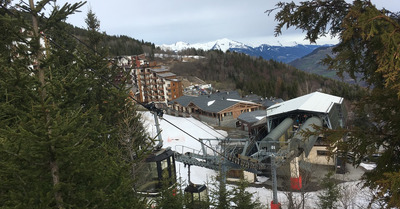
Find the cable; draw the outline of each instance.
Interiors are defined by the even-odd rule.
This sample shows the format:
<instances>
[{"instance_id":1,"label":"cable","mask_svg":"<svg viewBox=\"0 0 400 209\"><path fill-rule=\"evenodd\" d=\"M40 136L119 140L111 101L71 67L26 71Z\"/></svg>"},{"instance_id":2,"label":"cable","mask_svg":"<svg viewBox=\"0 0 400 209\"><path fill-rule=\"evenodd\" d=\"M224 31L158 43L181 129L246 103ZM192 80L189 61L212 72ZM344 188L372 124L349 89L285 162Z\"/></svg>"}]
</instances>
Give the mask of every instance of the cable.
<instances>
[{"instance_id":1,"label":"cable","mask_svg":"<svg viewBox=\"0 0 400 209\"><path fill-rule=\"evenodd\" d=\"M198 126L190 120L188 118L184 117L187 121L198 127L209 134L218 139L218 137L214 135L205 129L200 126ZM211 130L213 130L218 133L218 132L213 129ZM221 134L224 138L226 137ZM201 122L203 121L198 121Z\"/></svg>"},{"instance_id":2,"label":"cable","mask_svg":"<svg viewBox=\"0 0 400 209\"><path fill-rule=\"evenodd\" d=\"M212 130L220 135L224 138L226 138L226 136L225 136L221 133L214 129L212 129ZM207 126L210 127L210 125L200 120L198 120L198 121ZM210 134L212 135L211 132ZM218 138L217 136L216 138Z\"/></svg>"},{"instance_id":3,"label":"cable","mask_svg":"<svg viewBox=\"0 0 400 209\"><path fill-rule=\"evenodd\" d=\"M209 148L216 153L223 157L225 157L225 155L224 155L210 146L203 142L202 140L198 139L189 133L185 131L179 127L168 120L164 118L162 119L179 130L191 137L197 141L200 142L200 143L208 148Z\"/></svg>"}]
</instances>

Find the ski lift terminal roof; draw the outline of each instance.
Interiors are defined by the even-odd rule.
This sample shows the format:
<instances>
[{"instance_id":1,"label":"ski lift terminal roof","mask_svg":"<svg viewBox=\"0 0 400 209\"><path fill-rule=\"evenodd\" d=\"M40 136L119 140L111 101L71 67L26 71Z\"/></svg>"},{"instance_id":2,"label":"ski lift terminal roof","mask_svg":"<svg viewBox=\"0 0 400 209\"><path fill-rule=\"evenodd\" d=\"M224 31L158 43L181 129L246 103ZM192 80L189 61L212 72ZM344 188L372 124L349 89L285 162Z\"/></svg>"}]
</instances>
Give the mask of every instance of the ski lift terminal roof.
<instances>
[{"instance_id":1,"label":"ski lift terminal roof","mask_svg":"<svg viewBox=\"0 0 400 209\"><path fill-rule=\"evenodd\" d=\"M329 113L334 104L342 104L344 98L340 97L331 95L319 92L315 92L299 97L280 103L273 105L267 109L267 116L270 117L277 115L294 111L305 111L321 113Z\"/></svg>"}]
</instances>

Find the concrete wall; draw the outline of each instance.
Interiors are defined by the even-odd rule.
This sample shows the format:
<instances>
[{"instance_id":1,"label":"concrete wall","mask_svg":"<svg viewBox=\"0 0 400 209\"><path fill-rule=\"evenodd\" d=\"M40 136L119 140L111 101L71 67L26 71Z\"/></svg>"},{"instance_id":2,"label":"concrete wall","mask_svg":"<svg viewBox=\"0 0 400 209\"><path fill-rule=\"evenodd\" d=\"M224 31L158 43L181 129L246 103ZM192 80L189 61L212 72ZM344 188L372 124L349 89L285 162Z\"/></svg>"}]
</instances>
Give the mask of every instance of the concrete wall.
<instances>
[{"instance_id":1,"label":"concrete wall","mask_svg":"<svg viewBox=\"0 0 400 209\"><path fill-rule=\"evenodd\" d=\"M250 183L254 183L256 180L256 175L253 173L245 171L239 171L244 173L243 174L244 179ZM237 178L229 177L228 176L227 181L235 182L239 182L240 180L240 178Z\"/></svg>"},{"instance_id":2,"label":"concrete wall","mask_svg":"<svg viewBox=\"0 0 400 209\"><path fill-rule=\"evenodd\" d=\"M198 114L199 115L197 115L200 120L204 122L208 123L212 125L217 125L218 127L219 123L219 120L216 118L206 116Z\"/></svg>"},{"instance_id":3,"label":"concrete wall","mask_svg":"<svg viewBox=\"0 0 400 209\"><path fill-rule=\"evenodd\" d=\"M225 116L223 119L223 121L219 121L218 118L211 117L199 114L200 115L196 115L200 120L207 123L211 125L214 125L224 127L236 127L236 123L237 119L235 119L231 116Z\"/></svg>"},{"instance_id":4,"label":"concrete wall","mask_svg":"<svg viewBox=\"0 0 400 209\"><path fill-rule=\"evenodd\" d=\"M335 165L335 163L334 159L327 156L319 155L317 154L319 150L320 151L325 152L327 151L325 146L313 146L313 147L310 152L308 158L305 158L304 154L303 152L303 157L304 161L315 164L326 165Z\"/></svg>"}]
</instances>

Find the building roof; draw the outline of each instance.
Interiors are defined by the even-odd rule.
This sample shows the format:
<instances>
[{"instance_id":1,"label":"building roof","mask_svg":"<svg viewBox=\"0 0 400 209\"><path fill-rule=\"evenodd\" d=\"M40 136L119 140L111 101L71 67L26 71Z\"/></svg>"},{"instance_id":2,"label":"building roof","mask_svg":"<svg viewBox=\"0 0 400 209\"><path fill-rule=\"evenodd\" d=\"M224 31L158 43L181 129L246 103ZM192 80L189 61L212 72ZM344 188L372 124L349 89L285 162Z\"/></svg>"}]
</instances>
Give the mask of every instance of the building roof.
<instances>
[{"instance_id":1,"label":"building roof","mask_svg":"<svg viewBox=\"0 0 400 209\"><path fill-rule=\"evenodd\" d=\"M194 104L198 107L204 111L213 113L217 113L234 105L240 102L236 101L232 101L222 98L212 98L205 95L199 95L196 100L193 101L193 105Z\"/></svg>"},{"instance_id":2,"label":"building roof","mask_svg":"<svg viewBox=\"0 0 400 209\"><path fill-rule=\"evenodd\" d=\"M170 72L169 69L165 68L157 68L159 69L154 68L152 69L151 70L151 71L157 73L161 73Z\"/></svg>"},{"instance_id":3,"label":"building roof","mask_svg":"<svg viewBox=\"0 0 400 209\"><path fill-rule=\"evenodd\" d=\"M192 96L190 96L184 95L168 103L172 103L172 104L176 102L177 103L185 107L187 107L189 104L191 102L197 98L198 97Z\"/></svg>"},{"instance_id":4,"label":"building roof","mask_svg":"<svg viewBox=\"0 0 400 209\"><path fill-rule=\"evenodd\" d=\"M340 104L343 102L343 98L341 97L331 95L319 92L315 92L299 97L280 103L273 105L267 109L267 113L268 117L284 113L286 113L298 110L303 111L315 112L320 113L329 113L334 104Z\"/></svg>"},{"instance_id":5,"label":"building roof","mask_svg":"<svg viewBox=\"0 0 400 209\"><path fill-rule=\"evenodd\" d=\"M234 93L230 92L229 93L223 92L224 93L219 93L208 95L201 95L197 97L193 96L189 96L185 95L178 98L170 102L174 103L178 103L183 106L186 107L191 103L195 105L202 110L207 112L216 113L220 112L236 104L241 103L251 104L258 105L258 104L252 102L246 101L241 100L236 97L240 98L239 94Z\"/></svg>"},{"instance_id":6,"label":"building roof","mask_svg":"<svg viewBox=\"0 0 400 209\"><path fill-rule=\"evenodd\" d=\"M226 91L224 92L217 92L209 95L209 98L214 99L221 99L221 98L225 99L229 98L230 99L242 99L240 95L237 91Z\"/></svg>"},{"instance_id":7,"label":"building roof","mask_svg":"<svg viewBox=\"0 0 400 209\"><path fill-rule=\"evenodd\" d=\"M262 125L266 125L267 123L267 117L263 117L262 119L257 122L256 121L253 125L252 123L252 127L257 127Z\"/></svg>"},{"instance_id":8,"label":"building roof","mask_svg":"<svg viewBox=\"0 0 400 209\"><path fill-rule=\"evenodd\" d=\"M248 101L257 102L257 103L262 101L263 99L262 97L255 94L249 94L251 95L247 95L242 98L244 100Z\"/></svg>"},{"instance_id":9,"label":"building roof","mask_svg":"<svg viewBox=\"0 0 400 209\"><path fill-rule=\"evenodd\" d=\"M267 116L267 112L264 110L256 110L258 111L246 112L243 113L238 116L238 120L240 120L247 123L252 124L257 122L261 120Z\"/></svg>"},{"instance_id":10,"label":"building roof","mask_svg":"<svg viewBox=\"0 0 400 209\"><path fill-rule=\"evenodd\" d=\"M164 78L176 76L176 74L169 72L165 72L167 73L162 73L158 74L157 72L157 76L163 77Z\"/></svg>"}]
</instances>

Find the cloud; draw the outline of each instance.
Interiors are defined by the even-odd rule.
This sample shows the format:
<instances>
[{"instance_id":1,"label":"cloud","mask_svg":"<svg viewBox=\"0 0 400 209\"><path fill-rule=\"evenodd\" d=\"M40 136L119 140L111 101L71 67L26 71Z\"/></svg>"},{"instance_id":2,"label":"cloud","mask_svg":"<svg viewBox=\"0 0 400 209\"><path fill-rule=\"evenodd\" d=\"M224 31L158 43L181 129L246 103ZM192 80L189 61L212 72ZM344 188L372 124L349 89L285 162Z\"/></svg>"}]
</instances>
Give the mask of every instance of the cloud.
<instances>
[{"instance_id":1,"label":"cloud","mask_svg":"<svg viewBox=\"0 0 400 209\"><path fill-rule=\"evenodd\" d=\"M223 38L227 38L240 41L246 44L257 44L265 41L277 43L278 41L282 43L297 41L305 44L304 35L301 31L292 29L283 32L282 36L274 37L274 29L277 23L274 20L274 13L269 16L264 11L273 8L279 0L255 0L251 1L213 0L194 1L174 0L157 0L145 1L125 0L101 1L89 0L89 5L97 16L101 23L101 30L113 35L127 35L137 39L153 42L156 44L170 44L180 41L195 43L212 41ZM81 13L70 17L67 21L77 26L85 27L84 19L89 6L84 6ZM377 6L381 7L385 5L389 5L394 8L400 9L400 4L396 4L398 0L372 0ZM321 43L330 41L328 37L321 40ZM62 5L66 0L56 1ZM67 1L71 3L77 1Z\"/></svg>"}]
</instances>

